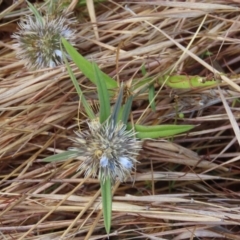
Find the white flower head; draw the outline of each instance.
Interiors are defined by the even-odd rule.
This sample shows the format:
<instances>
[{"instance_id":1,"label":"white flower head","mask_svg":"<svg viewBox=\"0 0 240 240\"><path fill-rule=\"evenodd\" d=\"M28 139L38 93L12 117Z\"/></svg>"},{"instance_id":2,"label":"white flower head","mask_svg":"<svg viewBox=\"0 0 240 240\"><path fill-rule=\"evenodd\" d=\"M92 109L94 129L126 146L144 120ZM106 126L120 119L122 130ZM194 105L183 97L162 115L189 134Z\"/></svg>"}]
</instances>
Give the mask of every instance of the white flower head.
<instances>
[{"instance_id":1,"label":"white flower head","mask_svg":"<svg viewBox=\"0 0 240 240\"><path fill-rule=\"evenodd\" d=\"M79 153L79 156L85 156L85 159L80 166L79 169L85 169L85 176L98 176L100 180L104 181L108 178L110 178L112 182L118 181L123 182L130 174L137 161L137 156L141 148L142 142L135 137L136 134L133 129L129 130L130 131L126 130L126 125L120 122L114 125L111 118L102 124L98 121L94 120L88 123L89 129L88 131L80 132L76 132L77 136L76 138L72 139L78 146L68 149Z\"/></svg>"},{"instance_id":2,"label":"white flower head","mask_svg":"<svg viewBox=\"0 0 240 240\"><path fill-rule=\"evenodd\" d=\"M27 16L21 20L20 20L18 32L14 33L12 36L16 42L14 45L16 49L16 56L20 59L25 60L25 64L27 68L40 69L49 67L53 68L64 63L63 54L61 48L61 37L64 37L71 45L75 45L76 36L76 32L71 26L76 23L75 18L68 18L69 14L64 14L56 16L56 18L52 18L48 15L38 18L35 15L31 16ZM66 56L68 57L67 53L65 52Z\"/></svg>"}]
</instances>

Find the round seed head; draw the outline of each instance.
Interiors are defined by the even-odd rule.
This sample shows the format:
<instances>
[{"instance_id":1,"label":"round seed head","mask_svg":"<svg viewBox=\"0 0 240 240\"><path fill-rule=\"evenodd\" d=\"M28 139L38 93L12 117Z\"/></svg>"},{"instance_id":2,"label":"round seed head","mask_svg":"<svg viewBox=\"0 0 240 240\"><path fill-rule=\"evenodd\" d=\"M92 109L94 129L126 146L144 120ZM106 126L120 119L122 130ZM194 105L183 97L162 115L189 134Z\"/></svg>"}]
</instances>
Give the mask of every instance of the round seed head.
<instances>
[{"instance_id":1,"label":"round seed head","mask_svg":"<svg viewBox=\"0 0 240 240\"><path fill-rule=\"evenodd\" d=\"M53 19L47 15L38 19L36 16L27 16L20 21L19 26L19 31L12 35L16 42L17 43L13 45L16 47L16 54L17 58L24 60L27 68L39 69L48 67L52 68L62 64L64 62L63 55L60 44L61 42L61 37L63 37L73 45L75 45L76 31L72 29L71 25L77 22L74 18L68 18L69 15L63 14L62 16L58 16ZM67 54L68 53L64 52L68 58Z\"/></svg>"},{"instance_id":2,"label":"round seed head","mask_svg":"<svg viewBox=\"0 0 240 240\"><path fill-rule=\"evenodd\" d=\"M133 168L137 161L137 156L141 148L142 142L136 139L134 130L126 130L126 125L120 122L114 126L113 122L109 120L102 124L98 121L94 120L88 123L89 129L88 131L80 132L76 132L77 137L72 139L76 144L76 146L68 149L79 153L79 156L85 156L85 160L81 164L79 169L85 169L85 176L98 176L101 181L104 181L108 178L110 178L112 182L119 181L123 182L130 175Z\"/></svg>"}]
</instances>

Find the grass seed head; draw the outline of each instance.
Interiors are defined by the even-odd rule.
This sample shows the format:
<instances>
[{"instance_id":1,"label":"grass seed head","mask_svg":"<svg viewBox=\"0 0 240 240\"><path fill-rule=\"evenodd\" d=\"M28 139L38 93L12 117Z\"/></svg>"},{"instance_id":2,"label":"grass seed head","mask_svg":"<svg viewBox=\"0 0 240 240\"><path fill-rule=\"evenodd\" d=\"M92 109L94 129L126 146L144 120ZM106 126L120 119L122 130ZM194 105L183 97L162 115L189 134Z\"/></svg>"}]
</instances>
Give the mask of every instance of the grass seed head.
<instances>
[{"instance_id":1,"label":"grass seed head","mask_svg":"<svg viewBox=\"0 0 240 240\"><path fill-rule=\"evenodd\" d=\"M79 156L85 156L85 162L84 160L78 169L85 169L85 176L98 176L101 181L104 181L108 178L110 178L112 182L118 181L123 182L130 175L133 168L138 160L136 158L141 148L142 142L136 139L134 130L126 130L126 125L121 122L117 123L114 127L113 121L109 120L102 124L99 122L93 120L88 123L89 129L88 131L81 132L76 132L77 137L72 140L78 145L68 149L77 152L79 152Z\"/></svg>"}]
</instances>

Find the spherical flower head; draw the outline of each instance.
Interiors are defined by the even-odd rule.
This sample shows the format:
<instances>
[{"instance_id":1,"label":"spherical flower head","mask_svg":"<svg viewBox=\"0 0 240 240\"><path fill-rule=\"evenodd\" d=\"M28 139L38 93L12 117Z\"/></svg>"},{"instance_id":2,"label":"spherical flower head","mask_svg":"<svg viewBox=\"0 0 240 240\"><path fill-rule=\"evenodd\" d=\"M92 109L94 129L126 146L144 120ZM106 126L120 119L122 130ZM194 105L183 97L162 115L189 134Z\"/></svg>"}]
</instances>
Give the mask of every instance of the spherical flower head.
<instances>
[{"instance_id":1,"label":"spherical flower head","mask_svg":"<svg viewBox=\"0 0 240 240\"><path fill-rule=\"evenodd\" d=\"M28 68L38 69L51 67L50 68L55 67L64 63L63 55L60 44L61 42L61 37L63 37L73 45L75 45L76 31L71 28L72 24L76 23L75 18L68 18L69 14L61 15L63 16L58 16L54 19L50 18L49 16L37 17L35 15L31 16L27 16L20 21L19 26L19 31L11 36L18 42L14 45L16 48L16 54L19 59L25 60L25 66ZM68 55L64 52L68 58Z\"/></svg>"},{"instance_id":2,"label":"spherical flower head","mask_svg":"<svg viewBox=\"0 0 240 240\"><path fill-rule=\"evenodd\" d=\"M72 139L77 145L77 147L70 148L68 149L77 152L79 156L84 156L85 159L80 166L79 169L85 169L85 176L92 176L94 177L98 175L98 177L101 181L105 181L106 179L110 178L112 182L118 181L123 182L129 176L137 161L137 156L141 148L142 142L136 139L134 130L126 130L126 125L121 122L115 124L109 119L102 124L97 120L93 120L88 123L89 129L88 131L80 132L76 132L77 138Z\"/></svg>"}]
</instances>

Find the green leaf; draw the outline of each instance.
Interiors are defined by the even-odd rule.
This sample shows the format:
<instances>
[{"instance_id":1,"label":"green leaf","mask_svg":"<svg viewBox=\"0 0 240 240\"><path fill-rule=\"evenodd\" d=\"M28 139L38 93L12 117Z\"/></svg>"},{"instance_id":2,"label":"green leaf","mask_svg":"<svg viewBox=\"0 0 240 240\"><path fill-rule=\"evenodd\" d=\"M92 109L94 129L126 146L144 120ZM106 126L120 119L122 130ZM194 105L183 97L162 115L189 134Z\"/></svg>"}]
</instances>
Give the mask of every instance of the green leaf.
<instances>
[{"instance_id":1,"label":"green leaf","mask_svg":"<svg viewBox=\"0 0 240 240\"><path fill-rule=\"evenodd\" d=\"M113 123L114 121L114 126L117 123L118 117L121 111L121 107L123 96L123 85L122 86L121 84L120 91L116 100L116 102L113 108L113 110L111 116Z\"/></svg>"},{"instance_id":2,"label":"green leaf","mask_svg":"<svg viewBox=\"0 0 240 240\"><path fill-rule=\"evenodd\" d=\"M78 67L81 72L91 81L95 84L96 84L95 74L92 70L92 63L87 60L79 53L77 51L66 39L62 38L62 42L66 50L71 58L75 63ZM107 90L108 89L113 89L118 87L117 82L106 74L104 73L97 67L102 74L104 81L106 81Z\"/></svg>"},{"instance_id":3,"label":"green leaf","mask_svg":"<svg viewBox=\"0 0 240 240\"><path fill-rule=\"evenodd\" d=\"M153 84L152 83L149 87L149 92L148 96L150 104L151 107L153 111L156 111L156 106L154 96L155 98L155 89Z\"/></svg>"},{"instance_id":4,"label":"green leaf","mask_svg":"<svg viewBox=\"0 0 240 240\"><path fill-rule=\"evenodd\" d=\"M112 195L111 186L111 182L110 178L106 178L104 182L102 180L101 182L101 187L102 203L103 213L105 229L108 235L110 232L111 225L112 211Z\"/></svg>"},{"instance_id":5,"label":"green leaf","mask_svg":"<svg viewBox=\"0 0 240 240\"><path fill-rule=\"evenodd\" d=\"M127 123L131 110L133 98L133 96L130 96L127 100L126 104L123 106L122 115L122 120L124 124L128 124Z\"/></svg>"},{"instance_id":6,"label":"green leaf","mask_svg":"<svg viewBox=\"0 0 240 240\"><path fill-rule=\"evenodd\" d=\"M144 77L147 73L147 71L145 65L142 65L141 68L141 72Z\"/></svg>"},{"instance_id":7,"label":"green leaf","mask_svg":"<svg viewBox=\"0 0 240 240\"><path fill-rule=\"evenodd\" d=\"M75 77L75 76L72 71L70 67L66 57L63 51L62 50L63 57L69 74L75 88L79 96L79 98L82 103L87 114L90 119L94 119L95 117L94 113L91 108L86 99Z\"/></svg>"},{"instance_id":8,"label":"green leaf","mask_svg":"<svg viewBox=\"0 0 240 240\"><path fill-rule=\"evenodd\" d=\"M170 76L168 75L162 76L164 77L159 78L159 82L168 86L172 88L181 89L190 89L199 87L214 86L215 86L219 83L215 80L209 80L205 78L198 76L177 75Z\"/></svg>"},{"instance_id":9,"label":"green leaf","mask_svg":"<svg viewBox=\"0 0 240 240\"><path fill-rule=\"evenodd\" d=\"M28 5L30 9L33 13L38 21L41 22L42 26L43 24L43 18L42 17L38 11L31 3L27 1Z\"/></svg>"},{"instance_id":10,"label":"green leaf","mask_svg":"<svg viewBox=\"0 0 240 240\"><path fill-rule=\"evenodd\" d=\"M100 106L100 122L102 123L108 119L110 115L111 109L110 102L110 98L109 93L107 89L106 83L101 71L100 70L94 62L93 65L93 71L95 75L96 82L98 95Z\"/></svg>"},{"instance_id":11,"label":"green leaf","mask_svg":"<svg viewBox=\"0 0 240 240\"><path fill-rule=\"evenodd\" d=\"M204 87L209 86L214 87L218 85L219 83L219 81L214 79L208 79L204 77L197 76L177 75L171 75L173 76L168 75L164 75L158 79L158 83L163 84L171 88L178 89L191 89L200 87ZM134 88L139 88L145 85L149 86L148 85L152 82L155 82L150 78L146 78L146 79L139 81L134 85L136 87Z\"/></svg>"},{"instance_id":12,"label":"green leaf","mask_svg":"<svg viewBox=\"0 0 240 240\"><path fill-rule=\"evenodd\" d=\"M44 159L42 160L45 162L50 162L63 161L67 160L71 158L73 158L79 155L79 153L78 152L70 151L67 151L57 154L47 157Z\"/></svg>"},{"instance_id":13,"label":"green leaf","mask_svg":"<svg viewBox=\"0 0 240 240\"><path fill-rule=\"evenodd\" d=\"M162 125L148 126L138 125L134 125L135 130L137 133L137 135L136 136L141 139L146 138L152 138L167 137L182 133L190 130L194 128L196 126L192 125ZM133 128L131 124L128 124L128 129L129 129Z\"/></svg>"}]
</instances>

